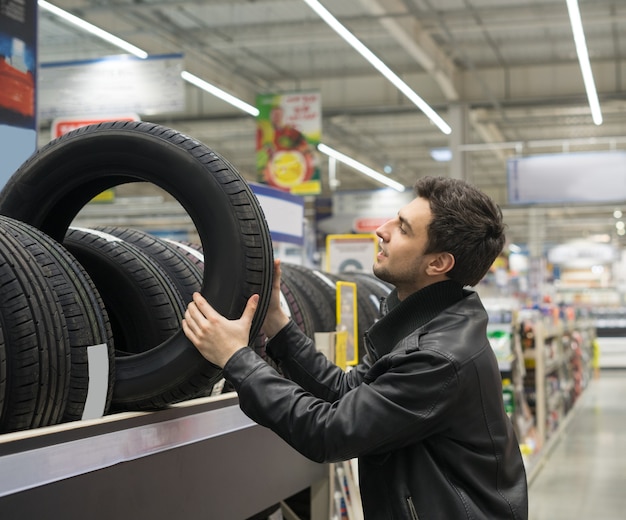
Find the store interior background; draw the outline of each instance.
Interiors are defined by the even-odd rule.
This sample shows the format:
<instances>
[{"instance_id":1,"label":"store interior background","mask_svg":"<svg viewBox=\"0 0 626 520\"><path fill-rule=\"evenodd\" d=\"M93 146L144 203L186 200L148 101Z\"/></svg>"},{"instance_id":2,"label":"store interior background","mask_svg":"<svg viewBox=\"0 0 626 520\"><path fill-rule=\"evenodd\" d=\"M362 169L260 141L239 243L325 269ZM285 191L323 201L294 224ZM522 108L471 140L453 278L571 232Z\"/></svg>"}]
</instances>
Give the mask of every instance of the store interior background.
<instances>
[{"instance_id":1,"label":"store interior background","mask_svg":"<svg viewBox=\"0 0 626 520\"><path fill-rule=\"evenodd\" d=\"M580 0L580 9L603 120L601 126L593 123L575 47L565 0L367 0L348 0L327 7L347 28L406 82L454 129L446 136L427 117L300 0L134 2L120 1L59 0L54 4L155 55L183 53L185 69L252 105L257 92L320 91L323 110L322 142L410 187L418 176L449 175L465 178L487 192L503 207L510 243L532 257L546 257L552 247L575 239L612 246L615 254L608 259L602 246L599 262L569 275L565 264L557 269L561 284L599 289L583 297L598 305L605 298L620 302L625 278L622 253L626 240L618 211L626 211L626 201L529 205L509 205L507 190L507 161L512 158L549 154L623 151L626 146L625 109L626 4L615 0ZM178 113L139 114L142 119L167 125L200 140L230 160L247 179L255 181L255 118L189 84L185 84L185 109ZM40 7L38 52L40 64L96 59L121 53L119 49L62 21ZM325 195L343 191L380 189L382 185L343 165L337 169L338 186L329 186L327 164L322 156L322 174ZM51 119L40 118L39 144L49 141ZM449 149L453 158L446 163L433 159L434 151Z\"/></svg>"},{"instance_id":2,"label":"store interior background","mask_svg":"<svg viewBox=\"0 0 626 520\"><path fill-rule=\"evenodd\" d=\"M515 361L539 360L543 353L560 359L563 346L582 345L584 385L592 376L593 337L598 332L601 368L626 368L626 58L626 3L621 0L578 0L602 116L601 124L594 123L577 55L566 0L345 0L325 3L326 8L420 96L453 128L449 136L331 29L303 0L114 0L57 0L53 4L145 50L149 57L176 56L183 69L252 105L258 93L320 92L322 104L322 142L410 188L419 176L440 175L466 179L491 196L503 209L508 241L503 257L478 288L495 320L493 326L504 330L513 318L520 334L506 348L526 350L521 324L542 322L541 328L529 329L536 343ZM145 111L133 110L132 104L99 110L103 85L93 84L93 97L74 114L70 107L79 105L70 85L46 81L50 71L62 64L92 63L122 55L121 49L71 25L40 7L38 22L39 98L38 145L46 145L54 136L54 117L108 117L136 112L141 119L169 127L197 139L228 159L247 181L257 182L254 117L177 77L156 78L145 90L158 98L164 85L179 85L182 101ZM277 254L285 259L323 268L325 234L355 232L355 217L391 218L411 193L400 194L339 162L334 178L327 157L320 153L322 194L305 196L305 242L302 247L276 244ZM184 211L168 194L150 185L117 186L113 201L85 206L76 222L81 225L126 225L193 240L194 228ZM572 401L551 405L551 379L543 377L552 367L519 364L509 368L517 388L535 384L544 402L530 415L518 412L520 421L539 416L543 430L534 442L545 443L571 408ZM513 161L549 158L554 170L544 169L545 178L537 177L533 193L549 192L550 202L512 202L508 171ZM614 191L606 188L608 157L615 165ZM531 311L514 318L510 312L530 307ZM345 205L360 209L340 213ZM571 370L562 378L573 382ZM129 92L135 78L127 77Z\"/></svg>"},{"instance_id":3,"label":"store interior background","mask_svg":"<svg viewBox=\"0 0 626 520\"><path fill-rule=\"evenodd\" d=\"M466 178L494 198L503 208L507 230L508 277L498 282L498 292L530 297L534 304L546 297L554 301L616 308L623 304L626 282L625 244L626 200L620 193L620 177L614 197L585 202L585 187L572 198L567 172L583 153L618 154L626 148L625 86L626 80L626 4L616 0L580 0L579 4L590 61L602 115L601 125L593 122L577 55L566 0L350 0L328 6L334 16L412 88L454 129L448 136L327 25L304 1L123 1L60 0L54 4L154 55L182 54L184 69L253 105L257 93L307 91L322 93L322 142L409 187L424 174ZM184 82L184 109L140 114L141 119L162 124L196 138L227 158L248 181L257 182L255 163L255 118L190 84ZM120 49L63 21L39 7L40 97L46 95L45 66L98 59L120 54ZM556 180L544 179L551 192L551 204L512 204L508 191L507 166L512 159L547 156L555 157ZM320 154L323 194L307 198L307 218L315 228L315 199L332 199L357 190L380 190L383 185L339 163L335 182L330 182L327 158ZM153 215L152 202L161 200L140 188L127 187L118 194L140 196L134 203L161 222L178 212L160 204L162 215ZM340 233L352 231L349 220L334 217L321 227L323 232ZM52 118L40 111L38 144L49 142ZM602 169L591 166L574 177L601 178ZM100 219L120 215L119 208L98 209ZM436 159L440 151L450 151L447 162ZM55 92L57 101L72 92Z\"/></svg>"},{"instance_id":4,"label":"store interior background","mask_svg":"<svg viewBox=\"0 0 626 520\"><path fill-rule=\"evenodd\" d=\"M549 182L553 204L510 204L507 167L511 159L559 154L554 168L572 168L581 153L620 153L626 148L626 37L626 4L616 0L581 0L579 4L593 75L600 102L603 124L594 124L576 51L566 0L351 0L328 6L333 15L410 86L454 129L448 136L327 25L304 1L124 1L59 0L54 4L144 50L150 55L182 54L184 69L252 105L258 93L314 90L322 94L322 142L407 186L424 174L466 178L494 198L503 207L508 236L509 276L498 291L527 295L535 302L547 295L552 301L616 307L623 304L626 282L625 243L626 201L616 189L616 199L585 202L584 188L573 199L566 194L571 186L566 176ZM184 109L139 114L143 120L159 123L196 138L227 158L247 180L257 182L255 148L255 118L184 81ZM98 59L120 54L120 49L63 21L40 6L38 29L41 97L46 96L45 65ZM324 199L359 190L380 190L383 185L339 163L335 182L330 182L326 156L320 155ZM40 100L39 145L51 140L51 122ZM333 218L322 226L323 232L339 233L352 232L349 219ZM119 193L143 197L136 202L152 215L150 192L128 187ZM315 227L315 201L308 197L306 214ZM119 215L118 208L98 209L100 219ZM592 167L577 174L593 179L602 173ZM436 158L441 151L451 151L446 162ZM70 88L55 94L72 98ZM156 220L168 219L166 214L154 216Z\"/></svg>"}]
</instances>

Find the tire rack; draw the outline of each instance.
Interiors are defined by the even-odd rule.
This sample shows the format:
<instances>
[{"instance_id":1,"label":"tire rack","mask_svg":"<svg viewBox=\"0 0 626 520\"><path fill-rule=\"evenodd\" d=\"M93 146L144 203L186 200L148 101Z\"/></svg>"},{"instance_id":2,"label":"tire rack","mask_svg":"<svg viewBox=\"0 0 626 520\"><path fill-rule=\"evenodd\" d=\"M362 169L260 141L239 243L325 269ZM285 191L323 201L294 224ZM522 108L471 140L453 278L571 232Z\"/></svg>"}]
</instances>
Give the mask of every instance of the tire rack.
<instances>
[{"instance_id":1,"label":"tire rack","mask_svg":"<svg viewBox=\"0 0 626 520\"><path fill-rule=\"evenodd\" d=\"M0 510L3 518L14 520L37 518L90 519L97 520L149 518L153 520L226 518L245 519L311 486L311 520L323 520L328 515L328 467L304 458L268 429L257 425L241 412L235 393L183 402L158 412L124 412L89 421L80 421L0 436Z\"/></svg>"}]
</instances>

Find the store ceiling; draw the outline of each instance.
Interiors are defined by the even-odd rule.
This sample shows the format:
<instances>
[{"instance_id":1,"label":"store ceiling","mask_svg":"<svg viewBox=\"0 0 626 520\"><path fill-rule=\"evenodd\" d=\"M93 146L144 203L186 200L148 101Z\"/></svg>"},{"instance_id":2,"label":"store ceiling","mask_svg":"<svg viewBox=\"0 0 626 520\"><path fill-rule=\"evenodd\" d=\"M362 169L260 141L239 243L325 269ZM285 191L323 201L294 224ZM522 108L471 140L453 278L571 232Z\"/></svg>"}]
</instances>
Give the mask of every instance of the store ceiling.
<instances>
[{"instance_id":1,"label":"store ceiling","mask_svg":"<svg viewBox=\"0 0 626 520\"><path fill-rule=\"evenodd\" d=\"M624 150L626 141L626 3L622 0L579 0L593 71L605 122L599 126L593 124L576 54L565 0L357 0L325 1L324 6L422 97L453 127L452 137L443 134L428 118L322 21L303 0L57 0L52 3L153 54L183 53L186 70L253 104L257 93L315 89L322 93L324 142L380 171L391 165L393 178L408 186L423 175L449 175L460 163L436 163L429 154L433 148L457 147L466 178L491 195L504 207L511 242L549 244L603 232L616 240L614 210L619 204L517 207L507 204L506 159L520 155L590 151ZM254 118L187 84L187 109L184 113L141 115L145 119L164 124L198 139L228 158L247 179L255 181ZM117 49L71 26L40 9L39 63L96 58L119 53ZM339 190L372 189L381 186L346 167L339 168ZM49 122L41 121L43 137Z\"/></svg>"}]
</instances>

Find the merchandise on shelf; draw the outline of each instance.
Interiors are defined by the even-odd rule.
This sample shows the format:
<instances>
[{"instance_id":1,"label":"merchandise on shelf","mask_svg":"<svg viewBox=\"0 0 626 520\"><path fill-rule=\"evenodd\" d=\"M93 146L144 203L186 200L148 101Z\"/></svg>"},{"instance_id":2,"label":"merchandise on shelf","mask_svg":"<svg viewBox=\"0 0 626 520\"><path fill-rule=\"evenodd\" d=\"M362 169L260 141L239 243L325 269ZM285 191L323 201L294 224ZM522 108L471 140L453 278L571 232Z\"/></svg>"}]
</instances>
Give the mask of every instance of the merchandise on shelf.
<instances>
[{"instance_id":1,"label":"merchandise on shelf","mask_svg":"<svg viewBox=\"0 0 626 520\"><path fill-rule=\"evenodd\" d=\"M506 412L509 417L513 417L515 410L515 395L514 388L510 379L506 378L503 381L503 397L504 407Z\"/></svg>"}]
</instances>

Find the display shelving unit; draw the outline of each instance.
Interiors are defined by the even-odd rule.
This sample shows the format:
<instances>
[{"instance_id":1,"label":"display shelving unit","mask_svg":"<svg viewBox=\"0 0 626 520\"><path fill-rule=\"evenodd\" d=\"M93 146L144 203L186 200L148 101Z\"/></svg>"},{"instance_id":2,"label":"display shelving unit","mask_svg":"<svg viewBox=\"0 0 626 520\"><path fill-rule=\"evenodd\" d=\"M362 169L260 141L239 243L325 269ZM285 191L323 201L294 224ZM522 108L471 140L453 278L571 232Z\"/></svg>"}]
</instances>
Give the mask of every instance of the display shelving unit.
<instances>
[{"instance_id":1,"label":"display shelving unit","mask_svg":"<svg viewBox=\"0 0 626 520\"><path fill-rule=\"evenodd\" d=\"M0 510L4 519L44 518L121 520L143 518L170 520L174 518L247 518L276 504L304 489L311 488L311 520L328 520L328 470L326 465L314 463L300 455L271 431L256 424L241 412L236 394L230 393L183 402L158 412L120 413L94 420L77 422L0 435Z\"/></svg>"},{"instance_id":2,"label":"display shelving unit","mask_svg":"<svg viewBox=\"0 0 626 520\"><path fill-rule=\"evenodd\" d=\"M526 372L519 332L519 318L516 310L500 303L492 304L487 303L486 307L489 317L489 322L487 328L487 334L497 359L502 380L509 380L513 389L514 410L509 414L519 441L523 444L532 431L534 424L534 419L529 410L526 400L524 388L524 379Z\"/></svg>"},{"instance_id":3,"label":"display shelving unit","mask_svg":"<svg viewBox=\"0 0 626 520\"><path fill-rule=\"evenodd\" d=\"M529 482L533 479L571 416L570 412L593 376L593 349L596 336L595 321L574 307L560 308L553 306L537 309L519 308L517 301L505 298L485 298L485 306L489 316L487 332L498 361L503 383L503 392L507 391L504 382L509 379L513 393L514 408L509 412L525 461Z\"/></svg>"},{"instance_id":4,"label":"display shelving unit","mask_svg":"<svg viewBox=\"0 0 626 520\"><path fill-rule=\"evenodd\" d=\"M532 334L532 338L526 340L533 346L524 350L524 358L526 373L524 380L525 392L534 420L536 431L535 441L537 449L530 459L529 476L530 481L539 467L541 458L547 454L551 446L562 431L578 398L587 386L592 376L592 353L595 330L593 321L585 320L561 323L552 323L544 319L535 319L526 334Z\"/></svg>"}]
</instances>

